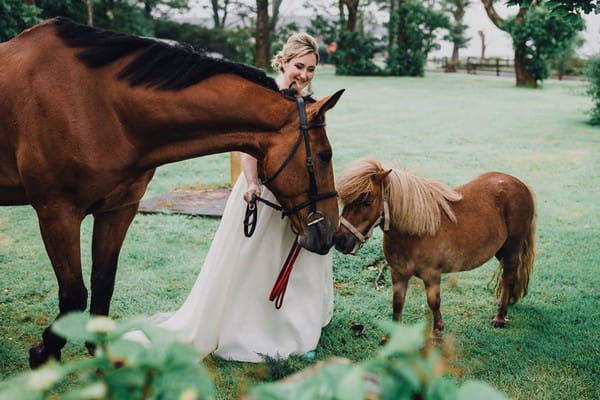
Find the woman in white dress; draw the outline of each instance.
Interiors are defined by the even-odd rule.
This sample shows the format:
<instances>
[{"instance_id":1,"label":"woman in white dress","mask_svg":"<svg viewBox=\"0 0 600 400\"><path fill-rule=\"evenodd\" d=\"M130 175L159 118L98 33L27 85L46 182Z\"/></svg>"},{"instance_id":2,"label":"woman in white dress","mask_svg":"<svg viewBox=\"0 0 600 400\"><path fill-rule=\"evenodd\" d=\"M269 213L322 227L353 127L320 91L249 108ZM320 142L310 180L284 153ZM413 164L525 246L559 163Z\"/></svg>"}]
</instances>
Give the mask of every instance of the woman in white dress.
<instances>
[{"instance_id":1,"label":"woman in white dress","mask_svg":"<svg viewBox=\"0 0 600 400\"><path fill-rule=\"evenodd\" d=\"M257 161L249 155L242 155L243 173L236 182L225 207L223 217L198 277L188 297L182 306L157 325L176 332L182 341L193 344L204 356L211 353L226 359L251 362L262 362L265 356L284 359L293 354L304 354L316 348L323 327L330 322L333 307L332 253L321 256L301 249L290 277L283 305L279 310L269 299L269 294L295 240L288 218L281 219L281 213L259 202L256 229L252 237L244 237L243 222L247 202L255 194L277 204L273 194L259 183L257 175ZM317 42L310 35L301 33L290 36L282 50L274 57L272 65L279 73L277 83L281 89L294 88L302 96L313 78L319 59Z\"/></svg>"}]
</instances>

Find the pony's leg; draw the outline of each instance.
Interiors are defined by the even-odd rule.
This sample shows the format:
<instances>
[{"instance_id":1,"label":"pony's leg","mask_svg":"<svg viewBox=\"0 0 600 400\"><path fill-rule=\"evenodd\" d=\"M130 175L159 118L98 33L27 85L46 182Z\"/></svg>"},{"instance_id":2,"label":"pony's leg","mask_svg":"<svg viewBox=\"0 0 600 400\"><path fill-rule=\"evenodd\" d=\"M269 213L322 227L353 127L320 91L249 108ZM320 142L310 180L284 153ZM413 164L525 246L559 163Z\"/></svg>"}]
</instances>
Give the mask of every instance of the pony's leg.
<instances>
[{"instance_id":1,"label":"pony's leg","mask_svg":"<svg viewBox=\"0 0 600 400\"><path fill-rule=\"evenodd\" d=\"M80 228L83 214L73 206L56 204L51 206L42 206L36 207L42 238L48 255L52 264L58 282L59 300L59 317L71 311L85 310L87 303L87 290L82 278L80 248ZM53 357L59 360L66 340L53 333L50 325L45 330L42 336L42 342L30 349L29 363L33 369Z\"/></svg>"},{"instance_id":2,"label":"pony's leg","mask_svg":"<svg viewBox=\"0 0 600 400\"><path fill-rule=\"evenodd\" d=\"M511 254L502 256L500 261L502 266L501 291L497 313L493 319L492 322L493 327L498 328L502 328L506 326L506 321L507 309L511 294L513 291L513 287L515 283L515 273L518 262L518 254L513 253Z\"/></svg>"},{"instance_id":3,"label":"pony's leg","mask_svg":"<svg viewBox=\"0 0 600 400\"><path fill-rule=\"evenodd\" d=\"M434 339L442 339L442 332L444 328L444 324L440 308L441 301L440 294L440 287L441 277L439 273L436 273L422 278L425 285L428 305L433 315L433 328L431 337Z\"/></svg>"},{"instance_id":4,"label":"pony's leg","mask_svg":"<svg viewBox=\"0 0 600 400\"><path fill-rule=\"evenodd\" d=\"M119 253L128 229L138 209L138 202L125 208L102 213L98 213L94 214L94 223L92 247L92 258L93 262L91 276L91 294L90 313L98 315L108 315L109 311L110 303L113 293Z\"/></svg>"},{"instance_id":5,"label":"pony's leg","mask_svg":"<svg viewBox=\"0 0 600 400\"><path fill-rule=\"evenodd\" d=\"M391 265L391 272L393 287L392 285L393 295L393 320L399 322L402 320L402 315L404 303L408 285L411 275L406 275L401 273L398 269Z\"/></svg>"}]
</instances>

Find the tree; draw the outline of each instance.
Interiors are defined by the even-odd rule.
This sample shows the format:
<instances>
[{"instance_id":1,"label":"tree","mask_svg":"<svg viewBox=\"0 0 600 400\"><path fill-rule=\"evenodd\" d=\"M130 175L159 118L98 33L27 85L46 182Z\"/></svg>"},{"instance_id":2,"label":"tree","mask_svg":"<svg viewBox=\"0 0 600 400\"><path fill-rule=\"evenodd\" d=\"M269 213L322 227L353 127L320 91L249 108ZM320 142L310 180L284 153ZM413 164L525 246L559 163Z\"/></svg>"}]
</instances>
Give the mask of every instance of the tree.
<instances>
[{"instance_id":1,"label":"tree","mask_svg":"<svg viewBox=\"0 0 600 400\"><path fill-rule=\"evenodd\" d=\"M449 62L446 68L446 72L456 72L456 65L458 64L459 56L459 49L465 48L470 40L470 38L466 36L467 25L463 24L463 20L466 9L470 5L470 0L442 0L441 3L443 11L451 15L453 20L450 24L450 34L445 38L453 43L453 51Z\"/></svg>"},{"instance_id":2,"label":"tree","mask_svg":"<svg viewBox=\"0 0 600 400\"><path fill-rule=\"evenodd\" d=\"M342 22L345 20L345 30L351 32L355 31L357 22L358 14L359 0L339 0L340 8L340 22L344 23ZM345 19L345 15L345 11L347 11L347 19Z\"/></svg>"},{"instance_id":3,"label":"tree","mask_svg":"<svg viewBox=\"0 0 600 400\"><path fill-rule=\"evenodd\" d=\"M485 58L485 53L487 46L486 42L485 33L483 30L478 30L478 34L480 38L481 45L481 49L480 62L484 62L483 61Z\"/></svg>"},{"instance_id":4,"label":"tree","mask_svg":"<svg viewBox=\"0 0 600 400\"><path fill-rule=\"evenodd\" d=\"M40 15L41 11L37 6L25 3L23 0L0 0L0 15L3 15L0 19L0 42L8 40L19 34L23 30L41 21Z\"/></svg>"},{"instance_id":5,"label":"tree","mask_svg":"<svg viewBox=\"0 0 600 400\"><path fill-rule=\"evenodd\" d=\"M581 12L588 14L595 11L596 13L600 12L600 0L545 0L545 4L552 12L563 16L567 14L577 14ZM508 0L506 4L511 5L527 6L536 0Z\"/></svg>"},{"instance_id":6,"label":"tree","mask_svg":"<svg viewBox=\"0 0 600 400\"><path fill-rule=\"evenodd\" d=\"M390 17L390 31L395 31L394 46L390 48L387 61L387 70L391 75L404 76L423 76L428 53L439 46L436 42L436 31L441 28L449 29L449 20L444 14L433 9L431 2L425 2L414 0L390 0L397 3L392 7L393 13Z\"/></svg>"},{"instance_id":7,"label":"tree","mask_svg":"<svg viewBox=\"0 0 600 400\"><path fill-rule=\"evenodd\" d=\"M573 38L584 26L580 16L574 14L567 18L555 14L540 6L541 0L532 0L526 5L521 5L515 17L505 20L498 15L494 7L493 0L482 0L486 12L492 22L499 28L510 34L513 42L516 85L522 87L537 87L539 82L548 77L548 61L559 51L570 44Z\"/></svg>"},{"instance_id":8,"label":"tree","mask_svg":"<svg viewBox=\"0 0 600 400\"><path fill-rule=\"evenodd\" d=\"M269 15L269 0L256 0L256 15L255 54L255 60L254 64L259 68L270 69L271 37L275 30L279 15L279 11L282 1L283 0L271 0L271 14Z\"/></svg>"}]
</instances>

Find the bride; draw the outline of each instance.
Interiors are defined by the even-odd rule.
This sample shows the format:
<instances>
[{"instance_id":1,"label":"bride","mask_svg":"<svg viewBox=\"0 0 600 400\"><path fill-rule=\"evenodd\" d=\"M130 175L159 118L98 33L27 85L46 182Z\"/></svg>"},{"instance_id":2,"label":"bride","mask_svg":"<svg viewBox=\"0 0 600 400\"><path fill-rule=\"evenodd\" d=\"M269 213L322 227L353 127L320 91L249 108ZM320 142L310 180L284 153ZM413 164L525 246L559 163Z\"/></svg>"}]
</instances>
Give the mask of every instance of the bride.
<instances>
[{"instance_id":1,"label":"bride","mask_svg":"<svg viewBox=\"0 0 600 400\"><path fill-rule=\"evenodd\" d=\"M247 202L255 194L277 204L272 192L260 185L257 175L257 161L245 153L242 157L242 174L234 186L225 207L222 219L198 277L188 297L178 310L156 321L158 326L175 331L181 340L194 346L204 355L211 353L226 359L250 362L262 362L266 356L273 358L285 358L293 354L303 354L315 350L323 327L329 323L333 308L332 254L320 255L301 250L291 275L282 307L278 310L268 298L272 287L296 238L287 218L281 219L281 213L259 202L256 229L252 237L248 238L244 236L242 223ZM290 36L282 50L273 58L272 65L279 74L276 80L280 89L294 88L302 97L313 78L319 58L316 40L304 32ZM141 332L132 332L125 337L135 339Z\"/></svg>"}]
</instances>

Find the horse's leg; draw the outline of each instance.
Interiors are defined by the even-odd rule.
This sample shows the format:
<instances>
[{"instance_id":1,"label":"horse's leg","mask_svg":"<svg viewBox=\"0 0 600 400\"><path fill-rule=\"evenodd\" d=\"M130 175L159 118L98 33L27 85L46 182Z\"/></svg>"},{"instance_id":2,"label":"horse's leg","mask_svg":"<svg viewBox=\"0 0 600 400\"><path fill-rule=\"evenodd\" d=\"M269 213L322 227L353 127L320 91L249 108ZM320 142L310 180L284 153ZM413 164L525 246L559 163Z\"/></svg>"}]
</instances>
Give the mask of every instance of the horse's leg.
<instances>
[{"instance_id":1,"label":"horse's leg","mask_svg":"<svg viewBox=\"0 0 600 400\"><path fill-rule=\"evenodd\" d=\"M109 311L110 303L113 292L119 254L127 231L138 209L138 203L125 208L101 213L94 214L94 223L92 247L92 257L93 263L91 277L91 294L90 313L98 315L108 315Z\"/></svg>"},{"instance_id":2,"label":"horse's leg","mask_svg":"<svg viewBox=\"0 0 600 400\"><path fill-rule=\"evenodd\" d=\"M440 308L441 301L440 296L440 286L441 278L440 274L436 272L423 277L423 281L425 285L428 305L433 315L433 322L432 339L442 339L442 332L444 328L444 324Z\"/></svg>"},{"instance_id":3,"label":"horse's leg","mask_svg":"<svg viewBox=\"0 0 600 400\"><path fill-rule=\"evenodd\" d=\"M492 321L492 325L496 328L501 328L505 327L507 319L506 318L508 305L515 281L515 275L518 262L518 252L513 252L503 251L500 260L502 267L502 288L497 313Z\"/></svg>"},{"instance_id":4,"label":"horse's leg","mask_svg":"<svg viewBox=\"0 0 600 400\"><path fill-rule=\"evenodd\" d=\"M138 203L121 209L94 214L94 222L92 246L91 298L90 313L97 315L108 315L115 282L119 254L128 229L138 209ZM91 355L95 349L92 344L85 343Z\"/></svg>"},{"instance_id":5,"label":"horse's leg","mask_svg":"<svg viewBox=\"0 0 600 400\"><path fill-rule=\"evenodd\" d=\"M402 313L406 295L408 283L412 275L406 275L401 273L397 267L391 266L392 283L393 283L392 289L393 291L393 320L399 322L402 320Z\"/></svg>"},{"instance_id":6,"label":"horse's leg","mask_svg":"<svg viewBox=\"0 0 600 400\"><path fill-rule=\"evenodd\" d=\"M84 215L72 206L55 204L50 206L42 206L36 207L42 237L49 257L57 277L59 294L59 317L71 311L85 310L87 303L87 291L82 278L80 248L80 226ZM51 356L59 360L62 348L67 341L53 333L49 325L42 335L43 341L36 346L30 349L29 363L33 369L48 360Z\"/></svg>"}]
</instances>

